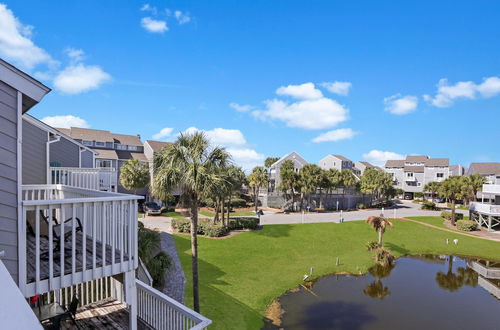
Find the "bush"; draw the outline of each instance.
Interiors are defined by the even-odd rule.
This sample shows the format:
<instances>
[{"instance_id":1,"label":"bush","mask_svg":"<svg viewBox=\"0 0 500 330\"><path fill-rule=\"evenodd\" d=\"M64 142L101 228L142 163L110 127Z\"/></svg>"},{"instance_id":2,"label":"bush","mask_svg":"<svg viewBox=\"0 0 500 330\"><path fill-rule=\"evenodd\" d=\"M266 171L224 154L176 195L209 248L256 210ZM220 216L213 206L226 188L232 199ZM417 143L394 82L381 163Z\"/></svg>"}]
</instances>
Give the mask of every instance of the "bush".
<instances>
[{"instance_id":1,"label":"bush","mask_svg":"<svg viewBox=\"0 0 500 330\"><path fill-rule=\"evenodd\" d=\"M451 212L449 211L443 211L440 216L447 220L450 220L451 222ZM462 220L463 218L463 214L461 213L455 213L455 220Z\"/></svg>"},{"instance_id":2,"label":"bush","mask_svg":"<svg viewBox=\"0 0 500 330\"><path fill-rule=\"evenodd\" d=\"M370 241L372 242L368 242L366 245L368 251L372 251L378 248L378 242L374 241Z\"/></svg>"},{"instance_id":3,"label":"bush","mask_svg":"<svg viewBox=\"0 0 500 330\"><path fill-rule=\"evenodd\" d=\"M228 226L230 230L237 230L250 229L252 230L257 228L259 224L259 219L255 217L240 217L236 218L230 218L229 221Z\"/></svg>"},{"instance_id":4,"label":"bush","mask_svg":"<svg viewBox=\"0 0 500 330\"><path fill-rule=\"evenodd\" d=\"M200 220L198 224L198 228L197 233L201 235L205 235L211 237L219 237L223 236L227 234L227 230L222 225L218 224L214 224L209 220ZM189 219L176 218L171 221L172 228L181 233L190 233L190 229L191 223Z\"/></svg>"},{"instance_id":5,"label":"bush","mask_svg":"<svg viewBox=\"0 0 500 330\"><path fill-rule=\"evenodd\" d=\"M438 209L435 203L434 202L424 201L422 204L421 209L424 210L436 210Z\"/></svg>"},{"instance_id":6,"label":"bush","mask_svg":"<svg viewBox=\"0 0 500 330\"><path fill-rule=\"evenodd\" d=\"M365 209L366 207L363 203L359 203L361 204L358 204L357 208L358 206L358 209Z\"/></svg>"},{"instance_id":7,"label":"bush","mask_svg":"<svg viewBox=\"0 0 500 330\"><path fill-rule=\"evenodd\" d=\"M172 228L181 233L190 233L190 221L189 219L181 218L174 218L173 220L172 218L171 224Z\"/></svg>"},{"instance_id":8,"label":"bush","mask_svg":"<svg viewBox=\"0 0 500 330\"><path fill-rule=\"evenodd\" d=\"M381 248L380 248L376 250L375 258L376 262L383 266L388 266L393 264L395 260L395 258L389 250Z\"/></svg>"},{"instance_id":9,"label":"bush","mask_svg":"<svg viewBox=\"0 0 500 330\"><path fill-rule=\"evenodd\" d=\"M414 194L414 198L423 198L424 194L421 192L415 192Z\"/></svg>"},{"instance_id":10,"label":"bush","mask_svg":"<svg viewBox=\"0 0 500 330\"><path fill-rule=\"evenodd\" d=\"M230 206L234 208L241 208L246 207L247 203L245 199L239 198L235 198L231 200Z\"/></svg>"},{"instance_id":11,"label":"bush","mask_svg":"<svg viewBox=\"0 0 500 330\"><path fill-rule=\"evenodd\" d=\"M469 220L459 220L456 222L456 226L458 230L465 231L470 232L468 231L473 231L477 230L477 224L475 221Z\"/></svg>"}]
</instances>

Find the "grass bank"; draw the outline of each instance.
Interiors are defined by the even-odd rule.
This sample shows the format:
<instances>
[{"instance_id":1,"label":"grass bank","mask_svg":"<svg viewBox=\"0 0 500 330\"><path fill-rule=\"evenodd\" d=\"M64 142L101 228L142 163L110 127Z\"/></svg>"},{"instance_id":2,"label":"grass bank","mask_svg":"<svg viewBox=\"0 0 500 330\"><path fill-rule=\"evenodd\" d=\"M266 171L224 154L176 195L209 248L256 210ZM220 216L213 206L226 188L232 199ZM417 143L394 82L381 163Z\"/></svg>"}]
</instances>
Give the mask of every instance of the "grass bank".
<instances>
[{"instance_id":1,"label":"grass bank","mask_svg":"<svg viewBox=\"0 0 500 330\"><path fill-rule=\"evenodd\" d=\"M261 230L237 235L228 239L218 240L199 237L200 286L201 312L214 321L211 329L261 329L267 305L288 290L297 287L302 281L302 276L313 266L315 277L337 272L363 273L373 264L372 255L365 248L366 242L376 240L376 233L363 220L339 224L329 223L286 225L270 225ZM388 230L384 236L384 246L392 251L396 256L426 253L471 255L500 260L500 243L479 239L439 230L411 222L396 221L394 228ZM186 303L191 307L191 275L190 242L188 235L175 235L175 240L188 283L186 289ZM445 244L446 239L460 238L459 245ZM335 260L340 257L340 266L335 266Z\"/></svg>"}]
</instances>

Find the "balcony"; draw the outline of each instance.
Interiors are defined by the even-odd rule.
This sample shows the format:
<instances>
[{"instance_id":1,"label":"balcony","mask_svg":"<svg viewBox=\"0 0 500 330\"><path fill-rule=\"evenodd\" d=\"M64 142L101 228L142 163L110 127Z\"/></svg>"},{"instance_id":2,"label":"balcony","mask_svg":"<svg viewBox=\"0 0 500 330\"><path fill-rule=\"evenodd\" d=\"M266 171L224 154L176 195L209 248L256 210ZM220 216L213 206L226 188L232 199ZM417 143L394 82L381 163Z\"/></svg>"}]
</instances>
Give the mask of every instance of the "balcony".
<instances>
[{"instance_id":1,"label":"balcony","mask_svg":"<svg viewBox=\"0 0 500 330\"><path fill-rule=\"evenodd\" d=\"M484 184L482 188L482 193L485 194L500 195L500 184Z\"/></svg>"},{"instance_id":2,"label":"balcony","mask_svg":"<svg viewBox=\"0 0 500 330\"><path fill-rule=\"evenodd\" d=\"M500 216L500 205L486 204L487 203L471 202L470 205L469 210L472 211L487 215L498 216Z\"/></svg>"},{"instance_id":3,"label":"balcony","mask_svg":"<svg viewBox=\"0 0 500 330\"><path fill-rule=\"evenodd\" d=\"M58 185L28 185L22 187L22 220L19 227L19 287L26 297L129 271L134 270L138 265L137 248L137 200L143 197L138 196L84 189L57 184Z\"/></svg>"},{"instance_id":4,"label":"balcony","mask_svg":"<svg viewBox=\"0 0 500 330\"><path fill-rule=\"evenodd\" d=\"M96 190L112 192L116 192L117 186L117 171L113 168L84 168L62 167L50 167L50 184L60 184L79 188Z\"/></svg>"}]
</instances>

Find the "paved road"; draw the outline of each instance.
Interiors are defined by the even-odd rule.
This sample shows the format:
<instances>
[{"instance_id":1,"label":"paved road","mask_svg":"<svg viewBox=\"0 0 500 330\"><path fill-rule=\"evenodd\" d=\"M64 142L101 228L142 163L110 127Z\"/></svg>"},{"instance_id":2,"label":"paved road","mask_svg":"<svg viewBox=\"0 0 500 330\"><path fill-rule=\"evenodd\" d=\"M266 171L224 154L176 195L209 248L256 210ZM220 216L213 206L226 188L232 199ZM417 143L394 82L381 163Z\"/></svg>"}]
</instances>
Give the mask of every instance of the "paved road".
<instances>
[{"instance_id":1,"label":"paved road","mask_svg":"<svg viewBox=\"0 0 500 330\"><path fill-rule=\"evenodd\" d=\"M264 214L261 218L260 222L262 225L275 224L311 223L328 222L334 222L338 223L340 218L340 212L333 212L331 213L305 213L304 215L300 214ZM420 205L404 201L400 201L395 208L384 209L384 215L391 218L394 217L394 209L396 212L396 217L425 216L439 216L442 211L428 211L420 209ZM357 211L343 212L344 221L363 220L370 216L377 216L381 214L381 209L376 210L361 210ZM467 214L467 211L457 210L457 212Z\"/></svg>"}]
</instances>

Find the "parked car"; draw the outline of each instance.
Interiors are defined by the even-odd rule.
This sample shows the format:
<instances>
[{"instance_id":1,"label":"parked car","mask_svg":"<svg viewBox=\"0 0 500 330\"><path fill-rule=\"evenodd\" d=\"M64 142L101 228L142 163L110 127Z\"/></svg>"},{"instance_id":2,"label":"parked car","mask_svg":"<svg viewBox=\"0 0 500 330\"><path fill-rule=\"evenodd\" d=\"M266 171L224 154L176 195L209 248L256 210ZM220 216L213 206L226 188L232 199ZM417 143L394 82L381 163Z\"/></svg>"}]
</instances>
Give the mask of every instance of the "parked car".
<instances>
[{"instance_id":1,"label":"parked car","mask_svg":"<svg viewBox=\"0 0 500 330\"><path fill-rule=\"evenodd\" d=\"M160 215L161 213L161 208L157 203L153 202L148 202L144 204L144 211L146 215Z\"/></svg>"}]
</instances>

